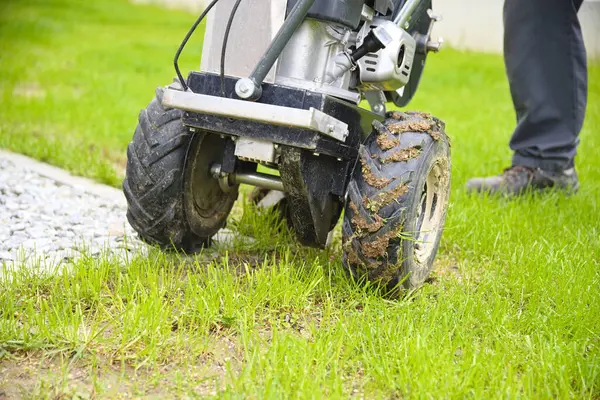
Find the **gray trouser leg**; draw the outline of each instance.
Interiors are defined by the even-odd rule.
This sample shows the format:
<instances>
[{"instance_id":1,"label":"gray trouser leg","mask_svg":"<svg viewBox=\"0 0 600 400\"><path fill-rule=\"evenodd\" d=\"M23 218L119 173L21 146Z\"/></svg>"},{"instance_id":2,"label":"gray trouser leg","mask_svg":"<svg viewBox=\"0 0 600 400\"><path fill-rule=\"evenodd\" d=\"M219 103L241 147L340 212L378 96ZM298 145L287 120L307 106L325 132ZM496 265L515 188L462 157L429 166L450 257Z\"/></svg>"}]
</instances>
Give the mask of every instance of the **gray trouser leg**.
<instances>
[{"instance_id":1,"label":"gray trouser leg","mask_svg":"<svg viewBox=\"0 0 600 400\"><path fill-rule=\"evenodd\" d=\"M579 141L578 136L583 124L587 97L587 73L586 54L577 13L583 0L504 0L504 42L505 64L518 123L510 142L510 147L514 152L513 165L520 165L552 171L559 171L572 167Z\"/></svg>"}]
</instances>

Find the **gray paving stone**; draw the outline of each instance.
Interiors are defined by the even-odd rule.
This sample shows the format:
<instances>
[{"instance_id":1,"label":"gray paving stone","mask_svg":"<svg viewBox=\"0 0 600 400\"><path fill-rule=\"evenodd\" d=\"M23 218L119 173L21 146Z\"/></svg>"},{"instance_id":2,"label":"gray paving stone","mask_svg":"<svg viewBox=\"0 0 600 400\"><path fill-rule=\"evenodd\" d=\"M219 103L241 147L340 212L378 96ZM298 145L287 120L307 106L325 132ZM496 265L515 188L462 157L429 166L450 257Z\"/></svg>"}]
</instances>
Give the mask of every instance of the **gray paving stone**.
<instances>
[{"instance_id":1,"label":"gray paving stone","mask_svg":"<svg viewBox=\"0 0 600 400\"><path fill-rule=\"evenodd\" d=\"M76 259L83 254L77 250L84 247L86 256L98 256L103 253L115 253L118 258L123 258L123 249L114 239L127 237L134 252L146 247L142 242L136 239L136 234L126 221L126 205L120 190L85 181L81 178L71 177L64 172L18 155L0 151L0 217L0 259L3 263L10 262L21 265L31 265L43 263L69 262Z\"/></svg>"},{"instance_id":2,"label":"gray paving stone","mask_svg":"<svg viewBox=\"0 0 600 400\"><path fill-rule=\"evenodd\" d=\"M67 268L80 257L108 257L125 262L138 255L148 255L149 247L137 238L136 234L126 220L126 203L121 190L97 184L85 179L71 176L66 172L20 155L0 150L0 280L10 269L29 267L47 271L56 271L61 262ZM217 249L231 245L234 240L233 232L223 229L214 239ZM249 237L244 240L253 241Z\"/></svg>"}]
</instances>

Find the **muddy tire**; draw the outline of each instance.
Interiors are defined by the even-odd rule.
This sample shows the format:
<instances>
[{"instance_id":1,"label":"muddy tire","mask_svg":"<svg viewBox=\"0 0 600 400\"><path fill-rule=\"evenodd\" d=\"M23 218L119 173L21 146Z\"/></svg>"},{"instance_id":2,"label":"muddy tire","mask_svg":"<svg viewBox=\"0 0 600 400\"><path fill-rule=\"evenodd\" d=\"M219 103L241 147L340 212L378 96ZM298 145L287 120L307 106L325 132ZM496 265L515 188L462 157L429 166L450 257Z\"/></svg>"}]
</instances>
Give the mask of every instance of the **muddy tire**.
<instances>
[{"instance_id":1,"label":"muddy tire","mask_svg":"<svg viewBox=\"0 0 600 400\"><path fill-rule=\"evenodd\" d=\"M238 194L236 186L231 192L224 193L219 186L218 181L211 177L209 167L214 162L219 162L225 142L219 136L203 133L193 133L181 123L182 111L174 109L166 109L162 106L163 88L157 88L155 97L146 108L140 112L138 125L127 151L126 177L123 183L123 189L128 203L127 218L130 224L144 241L168 249L173 249L189 252L197 251L210 242L210 238L224 225ZM176 83L172 88L179 88Z\"/></svg>"},{"instance_id":2,"label":"muddy tire","mask_svg":"<svg viewBox=\"0 0 600 400\"><path fill-rule=\"evenodd\" d=\"M374 122L374 131L360 147L359 158L349 186L342 231L344 254L343 263L356 278L369 280L391 288L399 284L408 289L420 286L428 276L438 249L446 216L450 187L450 151L449 140L444 131L444 122L423 113L396 113L390 113L384 123Z\"/></svg>"}]
</instances>

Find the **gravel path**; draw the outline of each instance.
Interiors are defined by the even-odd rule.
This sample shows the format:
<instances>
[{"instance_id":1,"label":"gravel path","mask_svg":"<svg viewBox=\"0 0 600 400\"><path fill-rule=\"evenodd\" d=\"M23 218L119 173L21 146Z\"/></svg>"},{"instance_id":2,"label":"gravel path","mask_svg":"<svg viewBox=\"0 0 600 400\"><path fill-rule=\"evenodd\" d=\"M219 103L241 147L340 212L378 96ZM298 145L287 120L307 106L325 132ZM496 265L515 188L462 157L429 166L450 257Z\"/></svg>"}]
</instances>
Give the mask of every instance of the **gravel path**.
<instances>
[{"instance_id":1,"label":"gravel path","mask_svg":"<svg viewBox=\"0 0 600 400\"><path fill-rule=\"evenodd\" d=\"M0 267L29 265L34 264L41 267L53 267L61 263L75 260L84 254L88 256L98 256L102 254L118 257L127 257L134 251L145 250L145 245L136 239L136 235L126 221L126 205L120 190L96 184L74 177L49 166L44 170L44 165L21 156L0 151ZM67 184L67 180L71 180L77 184ZM59 171L46 175L46 171Z\"/></svg>"}]
</instances>

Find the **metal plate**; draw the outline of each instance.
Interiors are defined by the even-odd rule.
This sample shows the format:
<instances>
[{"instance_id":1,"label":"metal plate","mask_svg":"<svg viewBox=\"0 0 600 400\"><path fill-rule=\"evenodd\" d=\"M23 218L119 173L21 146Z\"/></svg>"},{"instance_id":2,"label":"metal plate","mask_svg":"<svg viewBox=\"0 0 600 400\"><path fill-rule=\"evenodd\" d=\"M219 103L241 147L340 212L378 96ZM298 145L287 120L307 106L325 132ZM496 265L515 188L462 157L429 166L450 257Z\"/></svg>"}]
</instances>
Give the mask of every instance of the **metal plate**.
<instances>
[{"instance_id":1,"label":"metal plate","mask_svg":"<svg viewBox=\"0 0 600 400\"><path fill-rule=\"evenodd\" d=\"M240 3L229 36L225 60L225 73L231 76L240 77L248 77L270 44L273 38L283 23L286 11L286 2L279 0L245 0ZM235 0L220 0L208 16L202 54L201 70L206 72L219 73L222 47L225 29L233 7ZM264 82L274 82L277 62L267 76Z\"/></svg>"}]
</instances>

